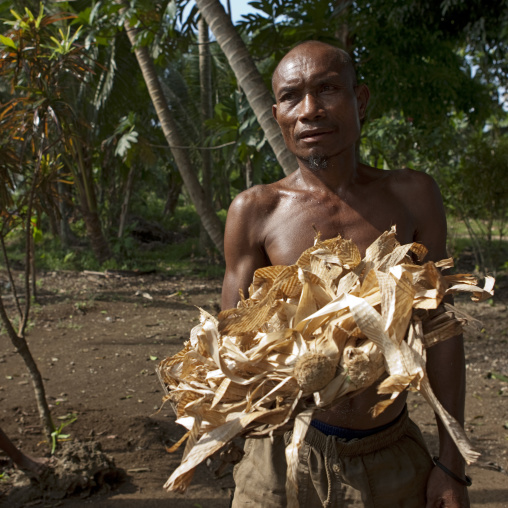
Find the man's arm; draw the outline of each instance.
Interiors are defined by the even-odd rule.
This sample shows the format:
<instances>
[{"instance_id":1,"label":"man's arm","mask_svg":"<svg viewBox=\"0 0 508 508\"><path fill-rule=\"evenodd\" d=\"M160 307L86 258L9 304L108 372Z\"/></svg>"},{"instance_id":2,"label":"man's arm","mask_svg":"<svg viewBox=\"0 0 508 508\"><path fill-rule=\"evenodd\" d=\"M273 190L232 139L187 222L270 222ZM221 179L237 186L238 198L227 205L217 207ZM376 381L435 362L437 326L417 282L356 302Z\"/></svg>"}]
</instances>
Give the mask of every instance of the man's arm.
<instances>
[{"instance_id":1,"label":"man's arm","mask_svg":"<svg viewBox=\"0 0 508 508\"><path fill-rule=\"evenodd\" d=\"M465 364L463 339L460 335L437 344L427 350L427 372L433 391L445 409L463 426L464 420L465 392ZM429 251L427 260L437 261L447 257L446 246L446 218L440 192L434 180L423 174L418 174L418 198L416 204L418 205L417 218L418 227L415 240L425 245ZM466 488L436 466L429 477L427 492L427 508L461 508L470 507ZM446 467L460 477L464 478L464 460L440 419L436 416L439 435L439 459Z\"/></svg>"},{"instance_id":2,"label":"man's arm","mask_svg":"<svg viewBox=\"0 0 508 508\"><path fill-rule=\"evenodd\" d=\"M236 307L239 300L239 290L242 289L247 298L248 289L256 269L271 264L264 250L263 227L267 210L262 206L265 197L263 193L264 186L258 186L242 193L235 198L228 211L226 224L224 245L226 268L222 291L222 310Z\"/></svg>"}]
</instances>

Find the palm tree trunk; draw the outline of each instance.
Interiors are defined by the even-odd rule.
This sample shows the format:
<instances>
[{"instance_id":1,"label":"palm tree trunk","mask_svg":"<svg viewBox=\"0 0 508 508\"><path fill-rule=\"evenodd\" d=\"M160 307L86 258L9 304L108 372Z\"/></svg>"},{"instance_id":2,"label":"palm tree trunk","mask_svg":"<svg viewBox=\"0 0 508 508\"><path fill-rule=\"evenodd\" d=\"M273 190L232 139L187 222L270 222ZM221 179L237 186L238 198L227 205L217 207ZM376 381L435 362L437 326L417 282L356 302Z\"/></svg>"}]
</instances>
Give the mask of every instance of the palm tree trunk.
<instances>
[{"instance_id":1,"label":"palm tree trunk","mask_svg":"<svg viewBox=\"0 0 508 508\"><path fill-rule=\"evenodd\" d=\"M202 133L203 142L210 132L204 123L211 118L213 109L212 97L211 63L209 43L210 45L208 26L203 18L201 17L198 24L199 58L200 89L201 107ZM213 194L211 185L212 181L212 153L208 150L202 150L203 172L203 176L202 180L203 186L207 199L212 200Z\"/></svg>"},{"instance_id":2,"label":"palm tree trunk","mask_svg":"<svg viewBox=\"0 0 508 508\"><path fill-rule=\"evenodd\" d=\"M102 230L102 226L97 207L96 195L93 185L92 178L86 166L78 137L70 132L66 135L68 140L67 147L70 157L62 153L62 158L73 175L78 195L80 207L88 237L92 249L96 258L101 264L112 257L112 252Z\"/></svg>"},{"instance_id":3,"label":"palm tree trunk","mask_svg":"<svg viewBox=\"0 0 508 508\"><path fill-rule=\"evenodd\" d=\"M125 187L124 198L121 209L120 220L118 231L118 238L122 238L124 232L129 206L131 194L133 186L134 176L136 165L133 163L129 170L128 176Z\"/></svg>"},{"instance_id":4,"label":"palm tree trunk","mask_svg":"<svg viewBox=\"0 0 508 508\"><path fill-rule=\"evenodd\" d=\"M264 132L285 174L289 175L298 167L295 158L287 148L279 128L272 114L273 100L243 41L225 11L219 0L195 0L199 10L214 34L219 45L226 56L230 65L254 112L260 125Z\"/></svg>"},{"instance_id":5,"label":"palm tree trunk","mask_svg":"<svg viewBox=\"0 0 508 508\"><path fill-rule=\"evenodd\" d=\"M131 27L127 19L124 26L132 46L153 104L160 122L165 137L169 145L185 186L200 218L213 243L220 253L224 255L222 224L212 205L206 198L205 193L193 169L187 149L178 148L185 145L178 132L177 125L172 116L166 100L153 62L146 47L138 46L136 42L136 29Z\"/></svg>"},{"instance_id":6,"label":"palm tree trunk","mask_svg":"<svg viewBox=\"0 0 508 508\"><path fill-rule=\"evenodd\" d=\"M100 264L113 257L108 243L103 233L100 218L96 208L94 209L88 198L89 194L86 190L86 182L82 181L88 177L82 173L73 170L72 162L70 162L70 168L73 173L78 193L81 213L84 221L87 234L93 253Z\"/></svg>"},{"instance_id":7,"label":"palm tree trunk","mask_svg":"<svg viewBox=\"0 0 508 508\"><path fill-rule=\"evenodd\" d=\"M201 108L200 107L201 119L201 138L203 147L209 132L205 122L212 117L213 107L212 91L211 68L209 29L203 17L200 17L198 24L199 66ZM202 184L205 194L206 201L213 203L212 173L213 167L212 153L208 150L201 151L202 165ZM209 237L202 225L200 232L200 251L205 252L210 245Z\"/></svg>"},{"instance_id":8,"label":"palm tree trunk","mask_svg":"<svg viewBox=\"0 0 508 508\"><path fill-rule=\"evenodd\" d=\"M336 16L339 18L343 18L343 22L339 24L335 34L336 38L341 42L342 48L349 53L353 52L352 51L352 46L353 42L350 30L348 25L346 21L347 16L351 6L352 2L351 0L336 0Z\"/></svg>"},{"instance_id":9,"label":"palm tree trunk","mask_svg":"<svg viewBox=\"0 0 508 508\"><path fill-rule=\"evenodd\" d=\"M90 242L95 255L99 262L103 263L112 257L112 253L107 240L104 234L98 210L97 201L91 170L91 162L88 157L84 156L83 150L78 136L73 136L72 143L74 149L75 159L81 178L82 199L81 201L83 217Z\"/></svg>"}]
</instances>

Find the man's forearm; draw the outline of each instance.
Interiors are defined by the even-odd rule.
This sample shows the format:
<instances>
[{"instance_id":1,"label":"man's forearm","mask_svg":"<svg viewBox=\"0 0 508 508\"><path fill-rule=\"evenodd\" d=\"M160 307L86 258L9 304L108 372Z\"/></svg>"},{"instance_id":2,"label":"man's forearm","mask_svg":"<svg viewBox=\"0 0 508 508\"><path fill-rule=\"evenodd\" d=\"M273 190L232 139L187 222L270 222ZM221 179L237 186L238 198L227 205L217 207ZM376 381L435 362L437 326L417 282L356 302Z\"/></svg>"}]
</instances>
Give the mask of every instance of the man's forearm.
<instances>
[{"instance_id":1,"label":"man's forearm","mask_svg":"<svg viewBox=\"0 0 508 508\"><path fill-rule=\"evenodd\" d=\"M464 423L465 389L465 362L463 340L462 335L447 340L432 347L427 350L427 372L432 389L444 408L463 426ZM441 421L437 418L440 446L439 453L440 461L447 467L458 475L464 476L464 460Z\"/></svg>"}]
</instances>

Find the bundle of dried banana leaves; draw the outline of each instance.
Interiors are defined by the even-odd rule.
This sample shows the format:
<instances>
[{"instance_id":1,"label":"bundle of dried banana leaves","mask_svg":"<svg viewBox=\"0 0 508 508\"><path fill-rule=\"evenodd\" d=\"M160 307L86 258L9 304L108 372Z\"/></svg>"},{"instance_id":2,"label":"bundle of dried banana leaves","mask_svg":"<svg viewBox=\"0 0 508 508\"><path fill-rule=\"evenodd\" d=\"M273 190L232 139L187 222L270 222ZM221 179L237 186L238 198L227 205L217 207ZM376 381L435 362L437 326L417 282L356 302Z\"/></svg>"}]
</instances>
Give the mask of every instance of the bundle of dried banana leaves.
<instances>
[{"instance_id":1,"label":"bundle of dried banana leaves","mask_svg":"<svg viewBox=\"0 0 508 508\"><path fill-rule=\"evenodd\" d=\"M166 392L165 401L171 401L179 423L189 430L180 442L187 440L182 462L164 485L168 490L185 491L191 480L195 467L239 435L262 435L288 427L293 429L292 440L286 449L288 468L288 485L296 486L295 473L299 448L313 415L370 386L383 375L388 375L378 386L378 392L392 396L373 407L374 415L379 414L404 390L419 390L444 423L465 459L470 462L477 458L460 425L444 410L431 389L425 370L426 348L461 333L463 324L475 321L442 301L445 295L466 291L477 301L491 296L494 280L487 276L483 290L472 275L442 275L441 269L452 267L451 259L415 265L411 256L423 259L427 250L420 244L399 245L393 228L379 237L367 250L363 260L354 242L339 237L323 241L317 237L314 246L303 253L294 266L268 266L255 272L248 299L242 298L237 308L219 313L218 320L201 309L201 323L192 329L190 339L179 353L162 361L158 367L158 374ZM290 504L294 504L294 490Z\"/></svg>"}]
</instances>

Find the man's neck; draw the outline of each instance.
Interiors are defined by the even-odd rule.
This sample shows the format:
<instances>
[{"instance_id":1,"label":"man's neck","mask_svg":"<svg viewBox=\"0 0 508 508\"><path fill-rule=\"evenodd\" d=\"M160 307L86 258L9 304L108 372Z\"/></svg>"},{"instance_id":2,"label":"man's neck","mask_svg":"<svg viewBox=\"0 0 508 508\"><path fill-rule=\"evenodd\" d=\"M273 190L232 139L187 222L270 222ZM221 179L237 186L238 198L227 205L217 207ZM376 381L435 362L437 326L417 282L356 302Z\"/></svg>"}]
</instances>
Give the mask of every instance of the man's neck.
<instances>
[{"instance_id":1,"label":"man's neck","mask_svg":"<svg viewBox=\"0 0 508 508\"><path fill-rule=\"evenodd\" d=\"M299 159L298 161L301 177L304 184L309 188L327 186L333 193L340 194L347 189L354 180L358 173L359 162L355 150L351 150L329 158L326 162L326 166L318 169L312 168L308 161Z\"/></svg>"}]
</instances>

